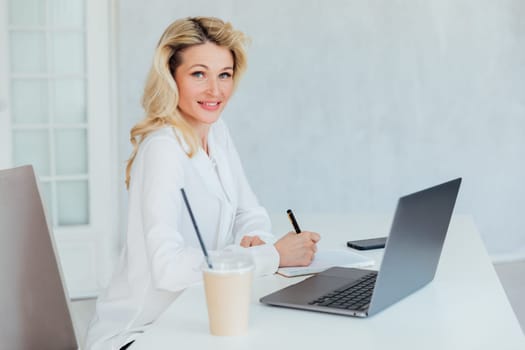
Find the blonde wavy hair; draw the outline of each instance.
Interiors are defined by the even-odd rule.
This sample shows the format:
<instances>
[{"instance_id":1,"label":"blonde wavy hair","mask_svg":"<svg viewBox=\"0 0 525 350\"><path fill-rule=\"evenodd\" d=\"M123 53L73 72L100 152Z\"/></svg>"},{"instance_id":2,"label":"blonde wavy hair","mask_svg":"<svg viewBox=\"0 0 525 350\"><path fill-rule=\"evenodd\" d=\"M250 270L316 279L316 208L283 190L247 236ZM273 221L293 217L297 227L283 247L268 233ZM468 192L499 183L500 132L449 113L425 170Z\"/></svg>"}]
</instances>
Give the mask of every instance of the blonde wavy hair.
<instances>
[{"instance_id":1,"label":"blonde wavy hair","mask_svg":"<svg viewBox=\"0 0 525 350\"><path fill-rule=\"evenodd\" d=\"M160 39L155 52L152 65L148 75L142 100L142 105L145 111L146 117L135 125L130 132L130 139L133 149L131 156L127 162L126 173L126 186L129 190L131 169L140 145L149 133L166 126L171 126L178 129L182 134L190 149L187 156L192 157L197 151L199 147L199 141L191 126L187 123L178 110L179 94L177 85L174 78L176 68L182 63L182 52L189 47L210 42L222 47L228 48L232 54L234 62L233 83L235 88L238 84L240 78L246 69L246 57L245 46L248 40L243 33L233 28L231 24L214 17L188 17L174 22L167 27Z\"/></svg>"}]
</instances>

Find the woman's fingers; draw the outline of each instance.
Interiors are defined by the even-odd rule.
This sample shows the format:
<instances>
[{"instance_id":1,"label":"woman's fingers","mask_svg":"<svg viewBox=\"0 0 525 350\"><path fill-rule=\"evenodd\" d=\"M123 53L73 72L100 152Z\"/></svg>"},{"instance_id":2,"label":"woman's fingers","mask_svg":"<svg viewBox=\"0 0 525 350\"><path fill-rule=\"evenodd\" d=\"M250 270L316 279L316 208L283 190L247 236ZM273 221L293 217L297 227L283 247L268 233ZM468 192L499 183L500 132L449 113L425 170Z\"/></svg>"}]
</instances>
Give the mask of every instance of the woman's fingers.
<instances>
[{"instance_id":1,"label":"woman's fingers","mask_svg":"<svg viewBox=\"0 0 525 350\"><path fill-rule=\"evenodd\" d=\"M240 246L245 248L250 247L250 245L252 237L250 236L244 236L241 240L240 242Z\"/></svg>"},{"instance_id":2,"label":"woman's fingers","mask_svg":"<svg viewBox=\"0 0 525 350\"><path fill-rule=\"evenodd\" d=\"M317 250L317 243L320 239L320 235L314 232L304 231L304 232L297 234L293 232L288 233L275 243L275 247L279 253L280 259L280 266L306 266L311 263Z\"/></svg>"},{"instance_id":3,"label":"woman's fingers","mask_svg":"<svg viewBox=\"0 0 525 350\"><path fill-rule=\"evenodd\" d=\"M265 243L260 237L256 235L257 236L245 236L241 239L240 244L241 246L246 248L265 244Z\"/></svg>"}]
</instances>

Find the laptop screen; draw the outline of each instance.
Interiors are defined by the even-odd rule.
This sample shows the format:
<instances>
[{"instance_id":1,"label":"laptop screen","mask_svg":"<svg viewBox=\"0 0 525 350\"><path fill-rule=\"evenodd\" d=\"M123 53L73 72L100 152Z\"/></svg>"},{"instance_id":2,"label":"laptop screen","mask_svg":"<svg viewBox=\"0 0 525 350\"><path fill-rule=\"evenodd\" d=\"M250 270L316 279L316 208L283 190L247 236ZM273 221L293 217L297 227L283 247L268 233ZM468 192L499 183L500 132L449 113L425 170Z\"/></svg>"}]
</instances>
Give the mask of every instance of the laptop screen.
<instances>
[{"instance_id":1,"label":"laptop screen","mask_svg":"<svg viewBox=\"0 0 525 350\"><path fill-rule=\"evenodd\" d=\"M2 313L0 320L0 331L1 347L7 349L78 349L74 330L69 310L68 303L55 253L53 241L48 227L33 170L30 165L18 168L0 171L0 309Z\"/></svg>"}]
</instances>

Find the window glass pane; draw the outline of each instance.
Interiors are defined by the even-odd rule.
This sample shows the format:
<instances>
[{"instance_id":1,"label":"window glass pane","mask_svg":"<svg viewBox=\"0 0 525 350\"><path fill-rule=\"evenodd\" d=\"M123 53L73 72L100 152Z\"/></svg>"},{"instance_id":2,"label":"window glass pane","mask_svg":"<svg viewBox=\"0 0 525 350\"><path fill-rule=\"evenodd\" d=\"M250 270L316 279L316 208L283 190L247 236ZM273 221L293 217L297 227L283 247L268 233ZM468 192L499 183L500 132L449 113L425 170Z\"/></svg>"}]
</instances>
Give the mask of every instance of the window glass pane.
<instances>
[{"instance_id":1,"label":"window glass pane","mask_svg":"<svg viewBox=\"0 0 525 350\"><path fill-rule=\"evenodd\" d=\"M44 205L47 218L49 225L53 225L54 220L53 219L52 196L51 187L51 183L49 182L40 182L39 187L41 193L43 204Z\"/></svg>"},{"instance_id":2,"label":"window glass pane","mask_svg":"<svg viewBox=\"0 0 525 350\"><path fill-rule=\"evenodd\" d=\"M47 123L48 119L48 96L47 81L32 79L30 80L13 80L11 93L13 124L42 123Z\"/></svg>"},{"instance_id":3,"label":"window glass pane","mask_svg":"<svg viewBox=\"0 0 525 350\"><path fill-rule=\"evenodd\" d=\"M85 87L84 80L75 80L71 79L69 80L56 80L54 83L54 121L58 123L86 123L86 110Z\"/></svg>"},{"instance_id":4,"label":"window glass pane","mask_svg":"<svg viewBox=\"0 0 525 350\"><path fill-rule=\"evenodd\" d=\"M87 173L87 148L86 129L57 129L55 133L56 172L57 175L81 175Z\"/></svg>"},{"instance_id":5,"label":"window glass pane","mask_svg":"<svg viewBox=\"0 0 525 350\"><path fill-rule=\"evenodd\" d=\"M57 183L57 193L58 215L58 226L79 225L85 225L89 223L88 199L88 186L87 181L61 181Z\"/></svg>"},{"instance_id":6,"label":"window glass pane","mask_svg":"<svg viewBox=\"0 0 525 350\"><path fill-rule=\"evenodd\" d=\"M50 176L49 155L49 137L48 132L45 128L41 130L15 130L13 133L13 153L14 165L17 166L28 164L32 164L38 176Z\"/></svg>"},{"instance_id":7,"label":"window glass pane","mask_svg":"<svg viewBox=\"0 0 525 350\"><path fill-rule=\"evenodd\" d=\"M82 32L51 32L51 46L52 54L51 65L55 74L73 74L84 75L84 58L85 54L84 49L84 36Z\"/></svg>"},{"instance_id":8,"label":"window glass pane","mask_svg":"<svg viewBox=\"0 0 525 350\"><path fill-rule=\"evenodd\" d=\"M45 35L41 32L20 32L14 31L10 33L10 59L11 71L16 74L19 73L24 74L41 73L45 73L46 69Z\"/></svg>"},{"instance_id":9,"label":"window glass pane","mask_svg":"<svg viewBox=\"0 0 525 350\"><path fill-rule=\"evenodd\" d=\"M41 0L10 0L8 5L9 7L9 24L17 26L40 26L45 24L45 2Z\"/></svg>"},{"instance_id":10,"label":"window glass pane","mask_svg":"<svg viewBox=\"0 0 525 350\"><path fill-rule=\"evenodd\" d=\"M83 27L84 23L84 0L49 0L49 5L50 21L52 25L57 26L79 27L79 28Z\"/></svg>"}]
</instances>

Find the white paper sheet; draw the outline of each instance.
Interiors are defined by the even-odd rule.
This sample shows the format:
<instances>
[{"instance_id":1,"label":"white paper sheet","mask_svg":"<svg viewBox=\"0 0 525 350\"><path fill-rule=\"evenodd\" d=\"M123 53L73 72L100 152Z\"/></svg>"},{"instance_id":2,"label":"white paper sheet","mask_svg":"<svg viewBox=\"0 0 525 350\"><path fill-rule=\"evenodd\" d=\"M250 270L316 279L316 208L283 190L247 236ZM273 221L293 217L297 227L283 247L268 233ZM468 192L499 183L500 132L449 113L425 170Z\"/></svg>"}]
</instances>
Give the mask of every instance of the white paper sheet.
<instances>
[{"instance_id":1,"label":"white paper sheet","mask_svg":"<svg viewBox=\"0 0 525 350\"><path fill-rule=\"evenodd\" d=\"M331 267L337 266L346 267L360 267L371 266L374 264L374 260L370 258L348 250L321 250L317 252L313 261L309 266L303 267L289 267L279 268L277 272L278 273L286 277L291 277L316 273L323 271Z\"/></svg>"}]
</instances>

